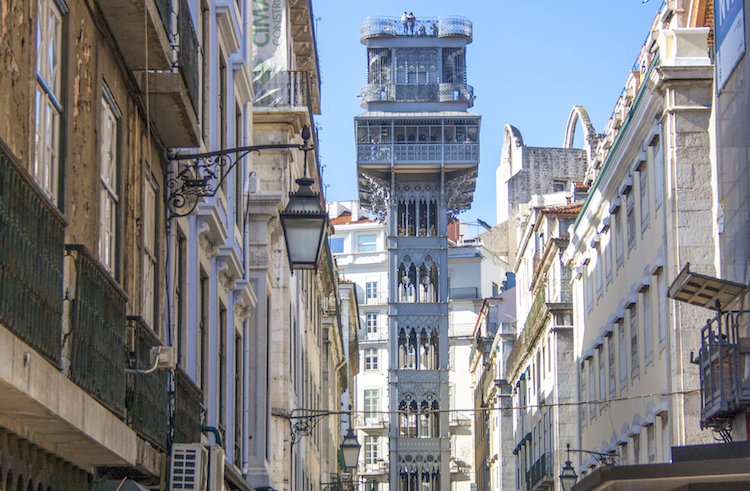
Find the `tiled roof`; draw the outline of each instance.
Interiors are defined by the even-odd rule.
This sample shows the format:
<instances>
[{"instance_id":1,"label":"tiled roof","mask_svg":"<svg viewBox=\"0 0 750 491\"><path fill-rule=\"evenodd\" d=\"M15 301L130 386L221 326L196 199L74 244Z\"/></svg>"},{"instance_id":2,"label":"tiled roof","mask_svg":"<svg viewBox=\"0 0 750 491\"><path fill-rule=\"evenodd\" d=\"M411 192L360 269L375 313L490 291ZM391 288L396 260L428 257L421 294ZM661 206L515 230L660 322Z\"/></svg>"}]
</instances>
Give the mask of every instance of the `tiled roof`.
<instances>
[{"instance_id":1,"label":"tiled roof","mask_svg":"<svg viewBox=\"0 0 750 491\"><path fill-rule=\"evenodd\" d=\"M351 212L346 211L337 217L330 220L331 225L340 225L352 223L371 223L376 221L366 217L361 218L356 221L351 221Z\"/></svg>"},{"instance_id":2,"label":"tiled roof","mask_svg":"<svg viewBox=\"0 0 750 491\"><path fill-rule=\"evenodd\" d=\"M583 206L583 202L582 202L561 206L548 208L543 210L544 213L556 214L565 215L577 215L581 210Z\"/></svg>"}]
</instances>

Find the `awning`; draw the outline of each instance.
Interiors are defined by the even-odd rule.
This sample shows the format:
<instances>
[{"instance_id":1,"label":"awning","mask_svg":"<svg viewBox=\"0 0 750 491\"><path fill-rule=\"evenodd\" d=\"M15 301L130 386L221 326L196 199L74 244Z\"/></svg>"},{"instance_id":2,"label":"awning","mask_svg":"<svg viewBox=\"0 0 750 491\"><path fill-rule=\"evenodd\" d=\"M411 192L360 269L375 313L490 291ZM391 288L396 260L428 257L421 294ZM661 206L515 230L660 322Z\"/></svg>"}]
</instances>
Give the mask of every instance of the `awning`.
<instances>
[{"instance_id":1,"label":"awning","mask_svg":"<svg viewBox=\"0 0 750 491\"><path fill-rule=\"evenodd\" d=\"M724 310L736 299L748 291L748 286L726 280L691 272L687 263L669 288L668 296L673 299L714 310Z\"/></svg>"}]
</instances>

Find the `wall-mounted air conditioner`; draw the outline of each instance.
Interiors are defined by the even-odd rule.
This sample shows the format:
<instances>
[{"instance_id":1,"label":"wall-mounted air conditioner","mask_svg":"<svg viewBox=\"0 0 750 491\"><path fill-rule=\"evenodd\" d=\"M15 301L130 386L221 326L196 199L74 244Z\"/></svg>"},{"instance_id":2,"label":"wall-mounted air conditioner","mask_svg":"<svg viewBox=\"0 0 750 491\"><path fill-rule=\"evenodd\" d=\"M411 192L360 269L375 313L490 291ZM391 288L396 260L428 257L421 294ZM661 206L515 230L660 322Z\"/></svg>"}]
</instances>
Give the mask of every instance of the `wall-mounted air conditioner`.
<instances>
[{"instance_id":1,"label":"wall-mounted air conditioner","mask_svg":"<svg viewBox=\"0 0 750 491\"><path fill-rule=\"evenodd\" d=\"M208 459L209 453L207 448L200 444L174 444L172 448L170 471L170 491L207 491L208 464Z\"/></svg>"}]
</instances>

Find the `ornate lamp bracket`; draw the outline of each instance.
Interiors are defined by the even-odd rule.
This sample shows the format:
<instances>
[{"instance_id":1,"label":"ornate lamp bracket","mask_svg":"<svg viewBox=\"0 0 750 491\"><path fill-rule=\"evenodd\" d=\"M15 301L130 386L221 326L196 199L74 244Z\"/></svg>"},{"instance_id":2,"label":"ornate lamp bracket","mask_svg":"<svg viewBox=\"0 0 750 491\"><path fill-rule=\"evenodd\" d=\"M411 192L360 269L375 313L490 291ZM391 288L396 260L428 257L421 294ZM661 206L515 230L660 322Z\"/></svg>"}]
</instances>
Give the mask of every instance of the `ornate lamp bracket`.
<instances>
[{"instance_id":1,"label":"ornate lamp bracket","mask_svg":"<svg viewBox=\"0 0 750 491\"><path fill-rule=\"evenodd\" d=\"M168 158L168 163L175 173L166 183L169 190L167 203L169 219L188 216L193 212L202 198L213 197L224 182L231 171L243 158L252 152L256 152L260 155L261 151L266 150L299 149L305 153L304 162L306 173L307 157L307 152L313 150L314 146L310 140L310 128L306 126L302 129L303 144L271 144L247 146L197 154L171 154Z\"/></svg>"}]
</instances>

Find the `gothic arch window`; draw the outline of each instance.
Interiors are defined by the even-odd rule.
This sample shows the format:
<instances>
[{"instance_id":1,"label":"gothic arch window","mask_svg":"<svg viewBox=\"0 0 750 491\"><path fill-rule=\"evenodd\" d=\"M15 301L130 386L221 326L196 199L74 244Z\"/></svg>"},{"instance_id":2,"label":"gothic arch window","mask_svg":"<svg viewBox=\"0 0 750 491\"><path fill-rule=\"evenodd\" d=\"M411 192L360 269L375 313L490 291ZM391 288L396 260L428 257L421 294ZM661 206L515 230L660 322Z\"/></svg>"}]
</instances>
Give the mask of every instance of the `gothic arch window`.
<instances>
[{"instance_id":1,"label":"gothic arch window","mask_svg":"<svg viewBox=\"0 0 750 491\"><path fill-rule=\"evenodd\" d=\"M417 200L411 199L410 200L404 199L399 200L397 207L398 236L405 237L432 237L437 236L437 201L433 198L421 198Z\"/></svg>"},{"instance_id":2,"label":"gothic arch window","mask_svg":"<svg viewBox=\"0 0 750 491\"><path fill-rule=\"evenodd\" d=\"M439 279L437 266L433 261L431 256L427 255L419 265L415 264L410 256L406 255L399 265L398 272L398 301L402 303L434 303L439 301L438 285Z\"/></svg>"},{"instance_id":3,"label":"gothic arch window","mask_svg":"<svg viewBox=\"0 0 750 491\"><path fill-rule=\"evenodd\" d=\"M438 361L438 330L435 328L413 328L407 327L399 329L398 340L398 365L399 369L417 370L435 370L439 368Z\"/></svg>"}]
</instances>

